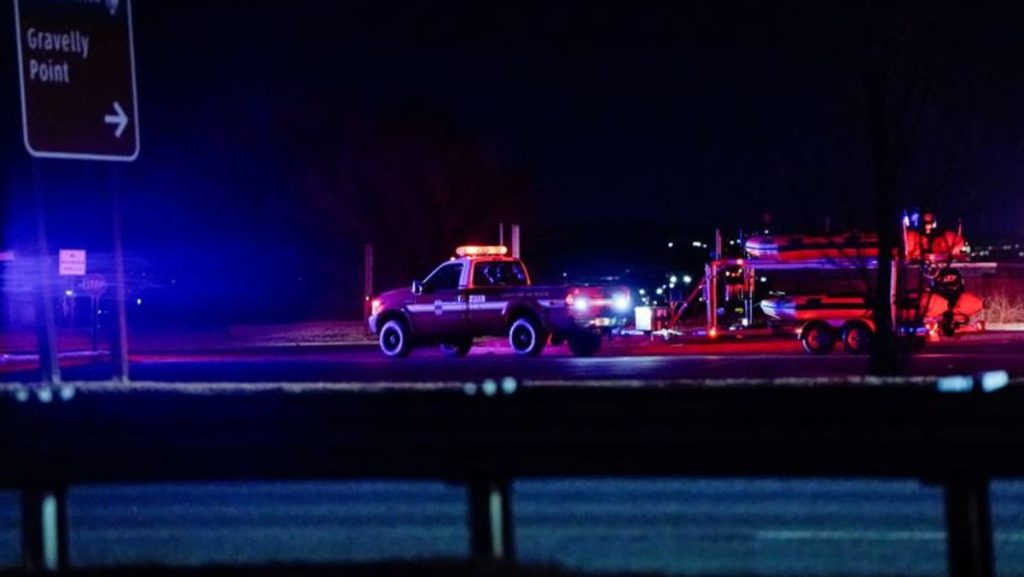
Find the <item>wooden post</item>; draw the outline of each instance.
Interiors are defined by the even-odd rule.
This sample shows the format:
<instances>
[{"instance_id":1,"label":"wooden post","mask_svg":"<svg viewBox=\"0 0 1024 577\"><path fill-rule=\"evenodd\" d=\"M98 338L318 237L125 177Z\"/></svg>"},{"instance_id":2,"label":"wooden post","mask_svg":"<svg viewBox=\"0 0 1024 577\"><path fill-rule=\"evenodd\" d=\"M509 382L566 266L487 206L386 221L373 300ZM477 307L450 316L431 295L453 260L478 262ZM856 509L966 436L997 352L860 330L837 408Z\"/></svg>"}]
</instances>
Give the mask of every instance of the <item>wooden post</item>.
<instances>
[{"instance_id":1,"label":"wooden post","mask_svg":"<svg viewBox=\"0 0 1024 577\"><path fill-rule=\"evenodd\" d=\"M364 290L365 296L371 296L373 293L373 285L374 287L373 276L374 272L373 267L374 253L372 244L366 244L364 248Z\"/></svg>"},{"instance_id":2,"label":"wooden post","mask_svg":"<svg viewBox=\"0 0 1024 577\"><path fill-rule=\"evenodd\" d=\"M517 224L513 224L511 227L511 249L512 257L517 258L521 258L520 247L520 226Z\"/></svg>"}]
</instances>

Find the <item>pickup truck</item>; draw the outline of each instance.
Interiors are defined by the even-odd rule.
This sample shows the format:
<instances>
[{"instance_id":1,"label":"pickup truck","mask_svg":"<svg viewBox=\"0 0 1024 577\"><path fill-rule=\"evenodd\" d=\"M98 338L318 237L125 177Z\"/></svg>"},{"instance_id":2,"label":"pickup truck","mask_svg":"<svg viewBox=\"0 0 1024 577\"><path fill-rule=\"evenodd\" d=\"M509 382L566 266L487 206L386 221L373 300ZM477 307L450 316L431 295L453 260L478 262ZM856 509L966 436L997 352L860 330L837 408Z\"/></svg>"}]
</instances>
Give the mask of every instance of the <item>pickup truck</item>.
<instances>
[{"instance_id":1,"label":"pickup truck","mask_svg":"<svg viewBox=\"0 0 1024 577\"><path fill-rule=\"evenodd\" d=\"M457 256L443 263L422 281L413 282L411 287L387 291L372 298L368 320L370 331L377 335L381 351L389 357L406 357L415 345L437 343L447 355L458 357L468 354L477 336L506 336L513 352L525 356L538 356L549 342L554 344L567 343L572 353L578 356L596 355L601 343L600 330L609 308L621 309L620 313L631 309L629 294L618 294L606 299L591 299L588 292L568 286L540 286L532 284L526 268L521 260L507 256L504 246L463 246L456 250Z\"/></svg>"}]
</instances>

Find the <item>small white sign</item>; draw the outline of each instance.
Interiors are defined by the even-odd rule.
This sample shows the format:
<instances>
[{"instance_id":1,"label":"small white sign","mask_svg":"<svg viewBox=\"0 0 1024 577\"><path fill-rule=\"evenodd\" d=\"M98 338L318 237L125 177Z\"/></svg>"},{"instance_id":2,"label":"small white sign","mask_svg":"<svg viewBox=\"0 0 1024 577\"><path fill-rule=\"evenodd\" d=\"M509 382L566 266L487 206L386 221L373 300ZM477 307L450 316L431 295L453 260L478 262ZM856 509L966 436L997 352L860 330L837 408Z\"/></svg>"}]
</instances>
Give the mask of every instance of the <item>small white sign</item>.
<instances>
[{"instance_id":1,"label":"small white sign","mask_svg":"<svg viewBox=\"0 0 1024 577\"><path fill-rule=\"evenodd\" d=\"M59 276L82 276L86 275L86 250L73 250L61 249L59 252Z\"/></svg>"}]
</instances>

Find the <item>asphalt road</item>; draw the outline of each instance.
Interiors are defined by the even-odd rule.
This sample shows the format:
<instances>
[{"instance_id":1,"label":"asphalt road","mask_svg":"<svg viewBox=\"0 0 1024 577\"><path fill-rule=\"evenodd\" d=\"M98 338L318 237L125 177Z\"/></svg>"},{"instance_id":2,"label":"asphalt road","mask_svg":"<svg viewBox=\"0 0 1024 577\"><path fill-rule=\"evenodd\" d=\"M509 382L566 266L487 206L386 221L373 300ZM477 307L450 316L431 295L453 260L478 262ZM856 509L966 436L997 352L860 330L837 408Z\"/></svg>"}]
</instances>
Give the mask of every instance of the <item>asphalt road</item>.
<instances>
[{"instance_id":1,"label":"asphalt road","mask_svg":"<svg viewBox=\"0 0 1024 577\"><path fill-rule=\"evenodd\" d=\"M148 352L133 352L130 372L132 380L180 382L270 382L477 382L489 378L513 377L522 380L564 380L585 382L622 379L645 380L822 377L862 376L868 373L868 358L838 351L826 356L806 355L795 340L773 339L708 342L652 341L636 336L610 341L595 358L574 358L565 347L549 347L540 358L521 358L511 353L504 341L492 340L474 348L466 359L446 358L435 346L416 349L408 359L388 359L371 346L303 346ZM1007 370L1012 377L1024 377L1024 333L990 333L969 335L930 344L911 359L906 374L914 376L973 374L990 370ZM104 355L65 358L63 380L102 380L111 377L110 365ZM33 362L20 365L9 363L7 370L0 369L0 381L37 381L39 371L30 369Z\"/></svg>"}]
</instances>

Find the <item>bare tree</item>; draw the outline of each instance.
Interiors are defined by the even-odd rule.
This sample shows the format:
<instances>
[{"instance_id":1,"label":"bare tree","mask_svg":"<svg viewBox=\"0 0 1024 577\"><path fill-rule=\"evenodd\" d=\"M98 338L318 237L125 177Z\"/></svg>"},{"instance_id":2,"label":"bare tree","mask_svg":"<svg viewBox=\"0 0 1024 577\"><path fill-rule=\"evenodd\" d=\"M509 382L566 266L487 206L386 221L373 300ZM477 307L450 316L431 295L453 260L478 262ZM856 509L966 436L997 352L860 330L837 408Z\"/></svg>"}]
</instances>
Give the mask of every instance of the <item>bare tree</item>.
<instances>
[{"instance_id":1,"label":"bare tree","mask_svg":"<svg viewBox=\"0 0 1024 577\"><path fill-rule=\"evenodd\" d=\"M952 148L941 149L946 135L960 129L944 105L952 93L981 98L979 87L963 90L963 83L976 83L983 67L965 58L960 49L966 38L979 34L978 9L950 2L863 2L850 11L859 19L844 47L843 67L854 72L854 81L845 86L847 137L854 148L860 141L871 176L865 183L871 193L863 196L872 204L879 237L878 275L874 293L874 319L877 332L871 359L871 372L878 374L896 374L903 370L911 349L894 331L890 294L893 258L901 253L900 222L903 208L932 200L938 186L951 183L962 153L958 139L949 138ZM959 101L957 112L965 115L970 108Z\"/></svg>"}]
</instances>

